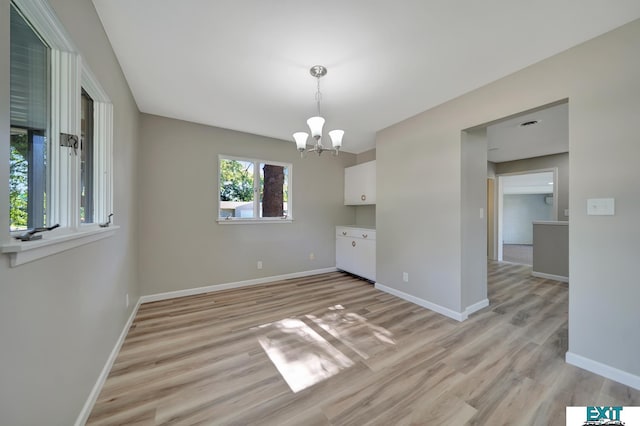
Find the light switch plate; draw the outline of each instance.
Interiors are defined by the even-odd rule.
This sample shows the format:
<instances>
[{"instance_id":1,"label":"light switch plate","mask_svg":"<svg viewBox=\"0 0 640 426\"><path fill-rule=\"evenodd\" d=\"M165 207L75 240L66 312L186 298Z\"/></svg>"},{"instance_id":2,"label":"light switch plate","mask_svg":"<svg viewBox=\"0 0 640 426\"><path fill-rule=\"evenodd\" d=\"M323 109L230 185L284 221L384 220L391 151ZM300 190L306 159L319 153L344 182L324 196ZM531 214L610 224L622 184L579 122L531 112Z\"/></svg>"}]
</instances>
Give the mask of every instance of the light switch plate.
<instances>
[{"instance_id":1,"label":"light switch plate","mask_svg":"<svg viewBox=\"0 0 640 426\"><path fill-rule=\"evenodd\" d=\"M595 199L587 199L587 215L615 215L615 203L614 198L599 198Z\"/></svg>"}]
</instances>

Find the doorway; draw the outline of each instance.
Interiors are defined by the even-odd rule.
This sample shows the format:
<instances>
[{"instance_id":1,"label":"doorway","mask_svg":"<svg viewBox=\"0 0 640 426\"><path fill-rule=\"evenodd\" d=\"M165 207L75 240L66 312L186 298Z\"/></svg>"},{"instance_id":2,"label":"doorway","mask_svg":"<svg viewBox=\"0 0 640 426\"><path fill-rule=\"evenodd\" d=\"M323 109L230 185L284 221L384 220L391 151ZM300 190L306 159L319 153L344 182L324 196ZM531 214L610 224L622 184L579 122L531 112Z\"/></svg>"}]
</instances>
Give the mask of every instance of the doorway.
<instances>
[{"instance_id":1,"label":"doorway","mask_svg":"<svg viewBox=\"0 0 640 426\"><path fill-rule=\"evenodd\" d=\"M507 189L508 195L520 195L523 200L527 194L539 193L539 201L543 200L547 206L552 205L552 215L549 220L568 221L569 181L568 100L561 101L486 124L487 156L487 254L489 260L504 261L510 258L504 259L503 242L529 245L529 240L512 239L507 228L507 241L503 238L504 224L502 219L504 215L504 191L500 181L512 177L517 187L517 179L530 179L525 175L552 172L553 178L546 181L543 176L540 182L525 183L520 186L529 187L517 193L518 189ZM530 261L517 260L517 263L529 264ZM512 200L507 200L507 209L509 205ZM544 220L537 218L530 218L530 220Z\"/></svg>"},{"instance_id":2,"label":"doorway","mask_svg":"<svg viewBox=\"0 0 640 426\"><path fill-rule=\"evenodd\" d=\"M557 167L549 169L512 173L497 175L498 190L497 229L497 260L528 265L533 265L533 221L557 221Z\"/></svg>"}]
</instances>

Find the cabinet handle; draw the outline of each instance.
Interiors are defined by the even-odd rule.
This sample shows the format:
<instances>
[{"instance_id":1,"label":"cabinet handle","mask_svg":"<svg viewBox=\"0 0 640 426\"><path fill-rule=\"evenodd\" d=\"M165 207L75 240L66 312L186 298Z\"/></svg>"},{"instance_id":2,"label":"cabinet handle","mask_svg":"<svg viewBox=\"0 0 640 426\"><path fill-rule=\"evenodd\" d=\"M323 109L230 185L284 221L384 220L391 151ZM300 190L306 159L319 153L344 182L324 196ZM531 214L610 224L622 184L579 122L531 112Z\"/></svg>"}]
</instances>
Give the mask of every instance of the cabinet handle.
<instances>
[{"instance_id":1,"label":"cabinet handle","mask_svg":"<svg viewBox=\"0 0 640 426\"><path fill-rule=\"evenodd\" d=\"M346 231L342 231L342 235L345 236L347 235L347 232Z\"/></svg>"},{"instance_id":2,"label":"cabinet handle","mask_svg":"<svg viewBox=\"0 0 640 426\"><path fill-rule=\"evenodd\" d=\"M364 195L361 195L361 200L364 201L366 200L366 195L362 194Z\"/></svg>"},{"instance_id":3,"label":"cabinet handle","mask_svg":"<svg viewBox=\"0 0 640 426\"><path fill-rule=\"evenodd\" d=\"M356 242L354 241L352 241L352 246L355 247L356 247Z\"/></svg>"}]
</instances>

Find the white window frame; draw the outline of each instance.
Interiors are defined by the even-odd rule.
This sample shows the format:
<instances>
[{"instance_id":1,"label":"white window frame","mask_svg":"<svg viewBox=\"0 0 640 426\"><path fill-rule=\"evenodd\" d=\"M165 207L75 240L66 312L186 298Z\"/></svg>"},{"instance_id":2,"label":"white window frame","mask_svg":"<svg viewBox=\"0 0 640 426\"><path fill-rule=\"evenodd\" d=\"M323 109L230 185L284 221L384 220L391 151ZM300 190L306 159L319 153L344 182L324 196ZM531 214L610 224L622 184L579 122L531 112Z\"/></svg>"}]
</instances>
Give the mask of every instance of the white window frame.
<instances>
[{"instance_id":1,"label":"white window frame","mask_svg":"<svg viewBox=\"0 0 640 426\"><path fill-rule=\"evenodd\" d=\"M107 222L109 214L113 213L113 104L95 76L84 61L72 40L46 0L12 0L24 16L50 47L51 59L51 75L50 79L51 107L48 148L47 180L47 225L60 224L58 229L44 233L41 240L23 242L12 238L25 231L7 232L6 243L0 245L0 250L11 257L11 265L15 266L113 235L119 226L102 227L98 225ZM73 148L60 146L60 134L65 133L80 136L80 107L81 87L89 94L94 102L94 148L93 163L94 223L80 224L80 155Z\"/></svg>"},{"instance_id":2,"label":"white window frame","mask_svg":"<svg viewBox=\"0 0 640 426\"><path fill-rule=\"evenodd\" d=\"M293 165L289 163L260 159L229 155L219 154L216 180L217 184L216 190L217 202L217 220L218 224L246 224L269 223L293 223ZM233 160L253 163L254 181L254 209L252 218L229 217L220 217L221 206L220 193L220 184L221 164L222 160ZM260 217L260 202L259 197L260 173L259 164L265 164L285 167L288 169L287 194L287 214L281 217Z\"/></svg>"}]
</instances>

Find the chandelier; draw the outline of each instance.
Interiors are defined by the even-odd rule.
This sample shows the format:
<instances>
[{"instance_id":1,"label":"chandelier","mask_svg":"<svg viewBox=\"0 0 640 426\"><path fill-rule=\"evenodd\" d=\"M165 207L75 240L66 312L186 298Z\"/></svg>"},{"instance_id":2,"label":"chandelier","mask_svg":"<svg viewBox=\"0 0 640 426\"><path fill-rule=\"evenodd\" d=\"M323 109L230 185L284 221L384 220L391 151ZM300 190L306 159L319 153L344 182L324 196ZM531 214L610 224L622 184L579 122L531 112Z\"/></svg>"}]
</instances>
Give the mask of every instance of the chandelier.
<instances>
[{"instance_id":1,"label":"chandelier","mask_svg":"<svg viewBox=\"0 0 640 426\"><path fill-rule=\"evenodd\" d=\"M317 90L316 95L317 111L317 115L308 119L307 122L312 138L315 139L315 145L307 152L316 152L319 156L324 151L333 150L337 156L342 144L342 138L344 134L344 130L333 130L328 133L332 143L332 148L325 147L322 143L322 131L325 121L320 112L321 95L320 88L320 78L327 74L327 68L321 65L316 65L310 68L310 74L317 79ZM305 132L297 132L292 135L302 156L306 149L306 143L309 135Z\"/></svg>"}]
</instances>

